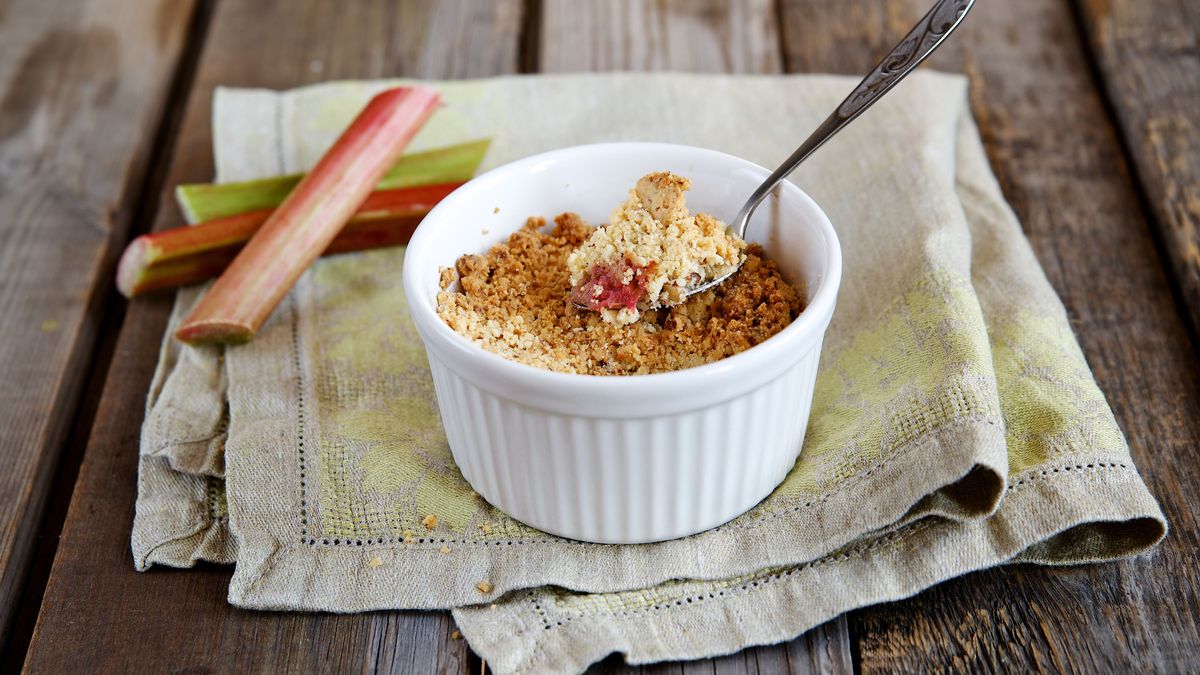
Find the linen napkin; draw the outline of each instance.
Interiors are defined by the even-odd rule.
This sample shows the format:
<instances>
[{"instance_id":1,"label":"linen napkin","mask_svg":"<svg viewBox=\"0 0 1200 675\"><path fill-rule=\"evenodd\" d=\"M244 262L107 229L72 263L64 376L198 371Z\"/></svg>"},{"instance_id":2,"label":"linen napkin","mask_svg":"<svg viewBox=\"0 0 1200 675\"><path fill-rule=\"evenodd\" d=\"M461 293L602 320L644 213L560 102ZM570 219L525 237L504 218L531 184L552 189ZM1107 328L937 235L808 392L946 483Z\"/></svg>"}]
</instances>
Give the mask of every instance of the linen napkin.
<instances>
[{"instance_id":1,"label":"linen napkin","mask_svg":"<svg viewBox=\"0 0 1200 675\"><path fill-rule=\"evenodd\" d=\"M846 276L825 344L804 452L782 486L747 514L708 532L675 541L635 546L594 545L550 536L513 521L478 497L457 471L444 438L422 346L408 318L401 286L402 248L325 258L309 271L253 342L230 349L185 347L165 337L143 427L137 511L131 543L137 566L188 566L200 559L236 564L228 600L241 607L346 612L385 608L451 608L467 640L497 672L574 672L616 650L633 663L709 656L786 639L852 608L903 597L968 571L1014 561L1067 564L1110 560L1147 550L1164 536L1167 523L1131 461L1127 446L1070 330L1065 314L999 191L966 104L966 80L958 76L918 72L807 162L792 178L826 209L842 240ZM657 140L713 147L772 167L849 92L855 81L831 76L752 77L667 74L608 74L435 82L448 104L415 139L413 150L493 137L485 168L549 149L600 140ZM396 82L339 82L290 92L219 89L213 113L217 180L240 180L303 170L314 162L373 93ZM179 292L173 326L203 290L193 287ZM513 214L501 214L512 228L532 214Z\"/></svg>"}]
</instances>

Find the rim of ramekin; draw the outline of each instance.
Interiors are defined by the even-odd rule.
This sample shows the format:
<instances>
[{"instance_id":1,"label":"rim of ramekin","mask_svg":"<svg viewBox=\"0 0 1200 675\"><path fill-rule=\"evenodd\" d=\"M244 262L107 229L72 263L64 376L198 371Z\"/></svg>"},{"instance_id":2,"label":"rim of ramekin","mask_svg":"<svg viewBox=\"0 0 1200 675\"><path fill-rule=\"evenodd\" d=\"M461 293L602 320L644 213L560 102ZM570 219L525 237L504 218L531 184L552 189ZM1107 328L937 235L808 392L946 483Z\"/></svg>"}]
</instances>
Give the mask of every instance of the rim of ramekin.
<instances>
[{"instance_id":1,"label":"rim of ramekin","mask_svg":"<svg viewBox=\"0 0 1200 675\"><path fill-rule=\"evenodd\" d=\"M475 177L444 198L423 218L407 245L403 272L406 300L415 325L428 350L436 353L445 366L485 389L532 407L565 414L593 417L642 417L708 406L733 398L774 379L811 350L819 348L833 312L842 274L842 259L839 239L826 213L807 193L790 181L783 181L780 189L798 199L811 213L825 242L826 274L799 316L778 334L742 352L714 362L682 370L651 374L608 376L556 372L511 360L489 351L455 331L436 314L436 299L424 297L415 262L424 244L437 236L436 223L463 203L474 200L497 176L521 170L525 166L570 157L579 153L682 150L715 156L731 163L731 169L744 168L769 176L767 168L721 151L691 145L650 142L615 142L577 145L541 153L507 163ZM711 395L700 405L694 396L672 401L671 395L708 390Z\"/></svg>"}]
</instances>

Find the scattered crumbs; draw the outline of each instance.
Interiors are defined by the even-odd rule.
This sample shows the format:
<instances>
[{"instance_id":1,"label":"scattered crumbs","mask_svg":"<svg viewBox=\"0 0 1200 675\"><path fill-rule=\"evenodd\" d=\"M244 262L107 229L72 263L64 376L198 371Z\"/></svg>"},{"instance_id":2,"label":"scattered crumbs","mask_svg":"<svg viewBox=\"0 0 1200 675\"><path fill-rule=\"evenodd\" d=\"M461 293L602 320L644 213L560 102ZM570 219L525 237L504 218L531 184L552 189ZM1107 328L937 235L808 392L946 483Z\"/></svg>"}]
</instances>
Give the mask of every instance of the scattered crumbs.
<instances>
[{"instance_id":1,"label":"scattered crumbs","mask_svg":"<svg viewBox=\"0 0 1200 675\"><path fill-rule=\"evenodd\" d=\"M415 533L410 530L404 530L401 534L403 539L406 544L410 544L414 543L415 539Z\"/></svg>"},{"instance_id":2,"label":"scattered crumbs","mask_svg":"<svg viewBox=\"0 0 1200 675\"><path fill-rule=\"evenodd\" d=\"M490 523L485 522L480 526L480 530L485 534L492 534L492 527Z\"/></svg>"},{"instance_id":3,"label":"scattered crumbs","mask_svg":"<svg viewBox=\"0 0 1200 675\"><path fill-rule=\"evenodd\" d=\"M450 636L452 640L458 640L462 639L462 636L460 631L458 630L454 630L451 634Z\"/></svg>"},{"instance_id":4,"label":"scattered crumbs","mask_svg":"<svg viewBox=\"0 0 1200 675\"><path fill-rule=\"evenodd\" d=\"M43 333L54 333L60 326L60 322L55 319L46 319L39 325Z\"/></svg>"},{"instance_id":5,"label":"scattered crumbs","mask_svg":"<svg viewBox=\"0 0 1200 675\"><path fill-rule=\"evenodd\" d=\"M494 206L493 212L494 214L498 214L500 211L500 209L497 205L495 208Z\"/></svg>"},{"instance_id":6,"label":"scattered crumbs","mask_svg":"<svg viewBox=\"0 0 1200 675\"><path fill-rule=\"evenodd\" d=\"M484 580L477 583L475 586L478 591L484 594L488 594L492 592L494 587L489 581Z\"/></svg>"},{"instance_id":7,"label":"scattered crumbs","mask_svg":"<svg viewBox=\"0 0 1200 675\"><path fill-rule=\"evenodd\" d=\"M433 530L437 528L438 523L438 519L436 515L430 514L425 517L422 521L422 523L427 530Z\"/></svg>"},{"instance_id":8,"label":"scattered crumbs","mask_svg":"<svg viewBox=\"0 0 1200 675\"><path fill-rule=\"evenodd\" d=\"M451 551L450 547L446 546L442 546L439 550L440 553L445 554L449 554Z\"/></svg>"},{"instance_id":9,"label":"scattered crumbs","mask_svg":"<svg viewBox=\"0 0 1200 675\"><path fill-rule=\"evenodd\" d=\"M481 228L481 235L485 236L489 234L490 230L487 228Z\"/></svg>"},{"instance_id":10,"label":"scattered crumbs","mask_svg":"<svg viewBox=\"0 0 1200 675\"><path fill-rule=\"evenodd\" d=\"M442 267L439 271L439 287L444 290L450 287L457 278L457 273L453 268L447 267Z\"/></svg>"},{"instance_id":11,"label":"scattered crumbs","mask_svg":"<svg viewBox=\"0 0 1200 675\"><path fill-rule=\"evenodd\" d=\"M492 603L489 605L489 609L491 610L495 610L499 607L498 606L496 603Z\"/></svg>"},{"instance_id":12,"label":"scattered crumbs","mask_svg":"<svg viewBox=\"0 0 1200 675\"><path fill-rule=\"evenodd\" d=\"M374 556L368 563L369 567L374 568L379 567L383 565L383 560L378 556Z\"/></svg>"}]
</instances>

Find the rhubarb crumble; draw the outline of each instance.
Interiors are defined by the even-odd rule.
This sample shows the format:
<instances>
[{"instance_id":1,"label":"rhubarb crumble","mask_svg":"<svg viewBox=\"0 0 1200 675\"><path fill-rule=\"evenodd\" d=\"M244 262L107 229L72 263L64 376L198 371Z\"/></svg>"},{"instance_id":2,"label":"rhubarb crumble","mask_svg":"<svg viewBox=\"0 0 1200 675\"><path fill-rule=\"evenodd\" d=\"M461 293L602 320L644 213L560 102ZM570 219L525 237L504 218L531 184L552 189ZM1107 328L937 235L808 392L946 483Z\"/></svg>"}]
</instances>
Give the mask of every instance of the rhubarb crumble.
<instances>
[{"instance_id":1,"label":"rhubarb crumble","mask_svg":"<svg viewBox=\"0 0 1200 675\"><path fill-rule=\"evenodd\" d=\"M688 212L684 194L691 187L688 179L666 172L658 172L643 176L629 192L628 199L614 210L607 225L599 227L567 258L573 302L598 312L603 319L612 323L629 324L638 320L641 311L676 306L682 303L690 290L731 273L746 259L745 242L727 231L726 225L709 214Z\"/></svg>"},{"instance_id":2,"label":"rhubarb crumble","mask_svg":"<svg viewBox=\"0 0 1200 675\"><path fill-rule=\"evenodd\" d=\"M648 374L698 366L742 352L778 333L800 314L803 304L801 294L784 280L777 265L764 257L762 248L753 244L738 252L746 258L739 272L714 288L695 294L673 307L644 308L628 325L605 321L599 313L576 307L572 301L572 274L567 258L598 230L571 212L558 215L550 228L543 218L530 218L524 227L483 255L463 255L452 270L444 270L437 302L439 316L453 329L488 350L512 360L560 372L600 375Z\"/></svg>"}]
</instances>

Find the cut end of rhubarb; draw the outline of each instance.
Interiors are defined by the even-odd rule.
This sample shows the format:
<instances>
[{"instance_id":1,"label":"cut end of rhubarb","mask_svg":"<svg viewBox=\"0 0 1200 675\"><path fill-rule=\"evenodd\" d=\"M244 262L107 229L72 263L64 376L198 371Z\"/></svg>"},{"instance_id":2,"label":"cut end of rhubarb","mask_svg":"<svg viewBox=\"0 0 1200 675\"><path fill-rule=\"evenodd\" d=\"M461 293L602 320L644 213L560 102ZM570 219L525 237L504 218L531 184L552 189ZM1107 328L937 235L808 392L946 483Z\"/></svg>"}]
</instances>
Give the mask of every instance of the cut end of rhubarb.
<instances>
[{"instance_id":1,"label":"cut end of rhubarb","mask_svg":"<svg viewBox=\"0 0 1200 675\"><path fill-rule=\"evenodd\" d=\"M239 344L249 342L254 337L254 328L240 323L216 320L208 321L192 321L186 322L176 331L175 336L178 340L193 345L218 344Z\"/></svg>"},{"instance_id":2,"label":"cut end of rhubarb","mask_svg":"<svg viewBox=\"0 0 1200 675\"><path fill-rule=\"evenodd\" d=\"M138 291L138 287L148 266L148 246L145 234L133 240L124 251L118 264L116 282L119 291L125 298L132 298Z\"/></svg>"},{"instance_id":3,"label":"cut end of rhubarb","mask_svg":"<svg viewBox=\"0 0 1200 675\"><path fill-rule=\"evenodd\" d=\"M176 200L185 219L188 224L194 224L204 219L195 211L194 201L189 194L189 190L194 187L186 184L176 185L174 193Z\"/></svg>"}]
</instances>

